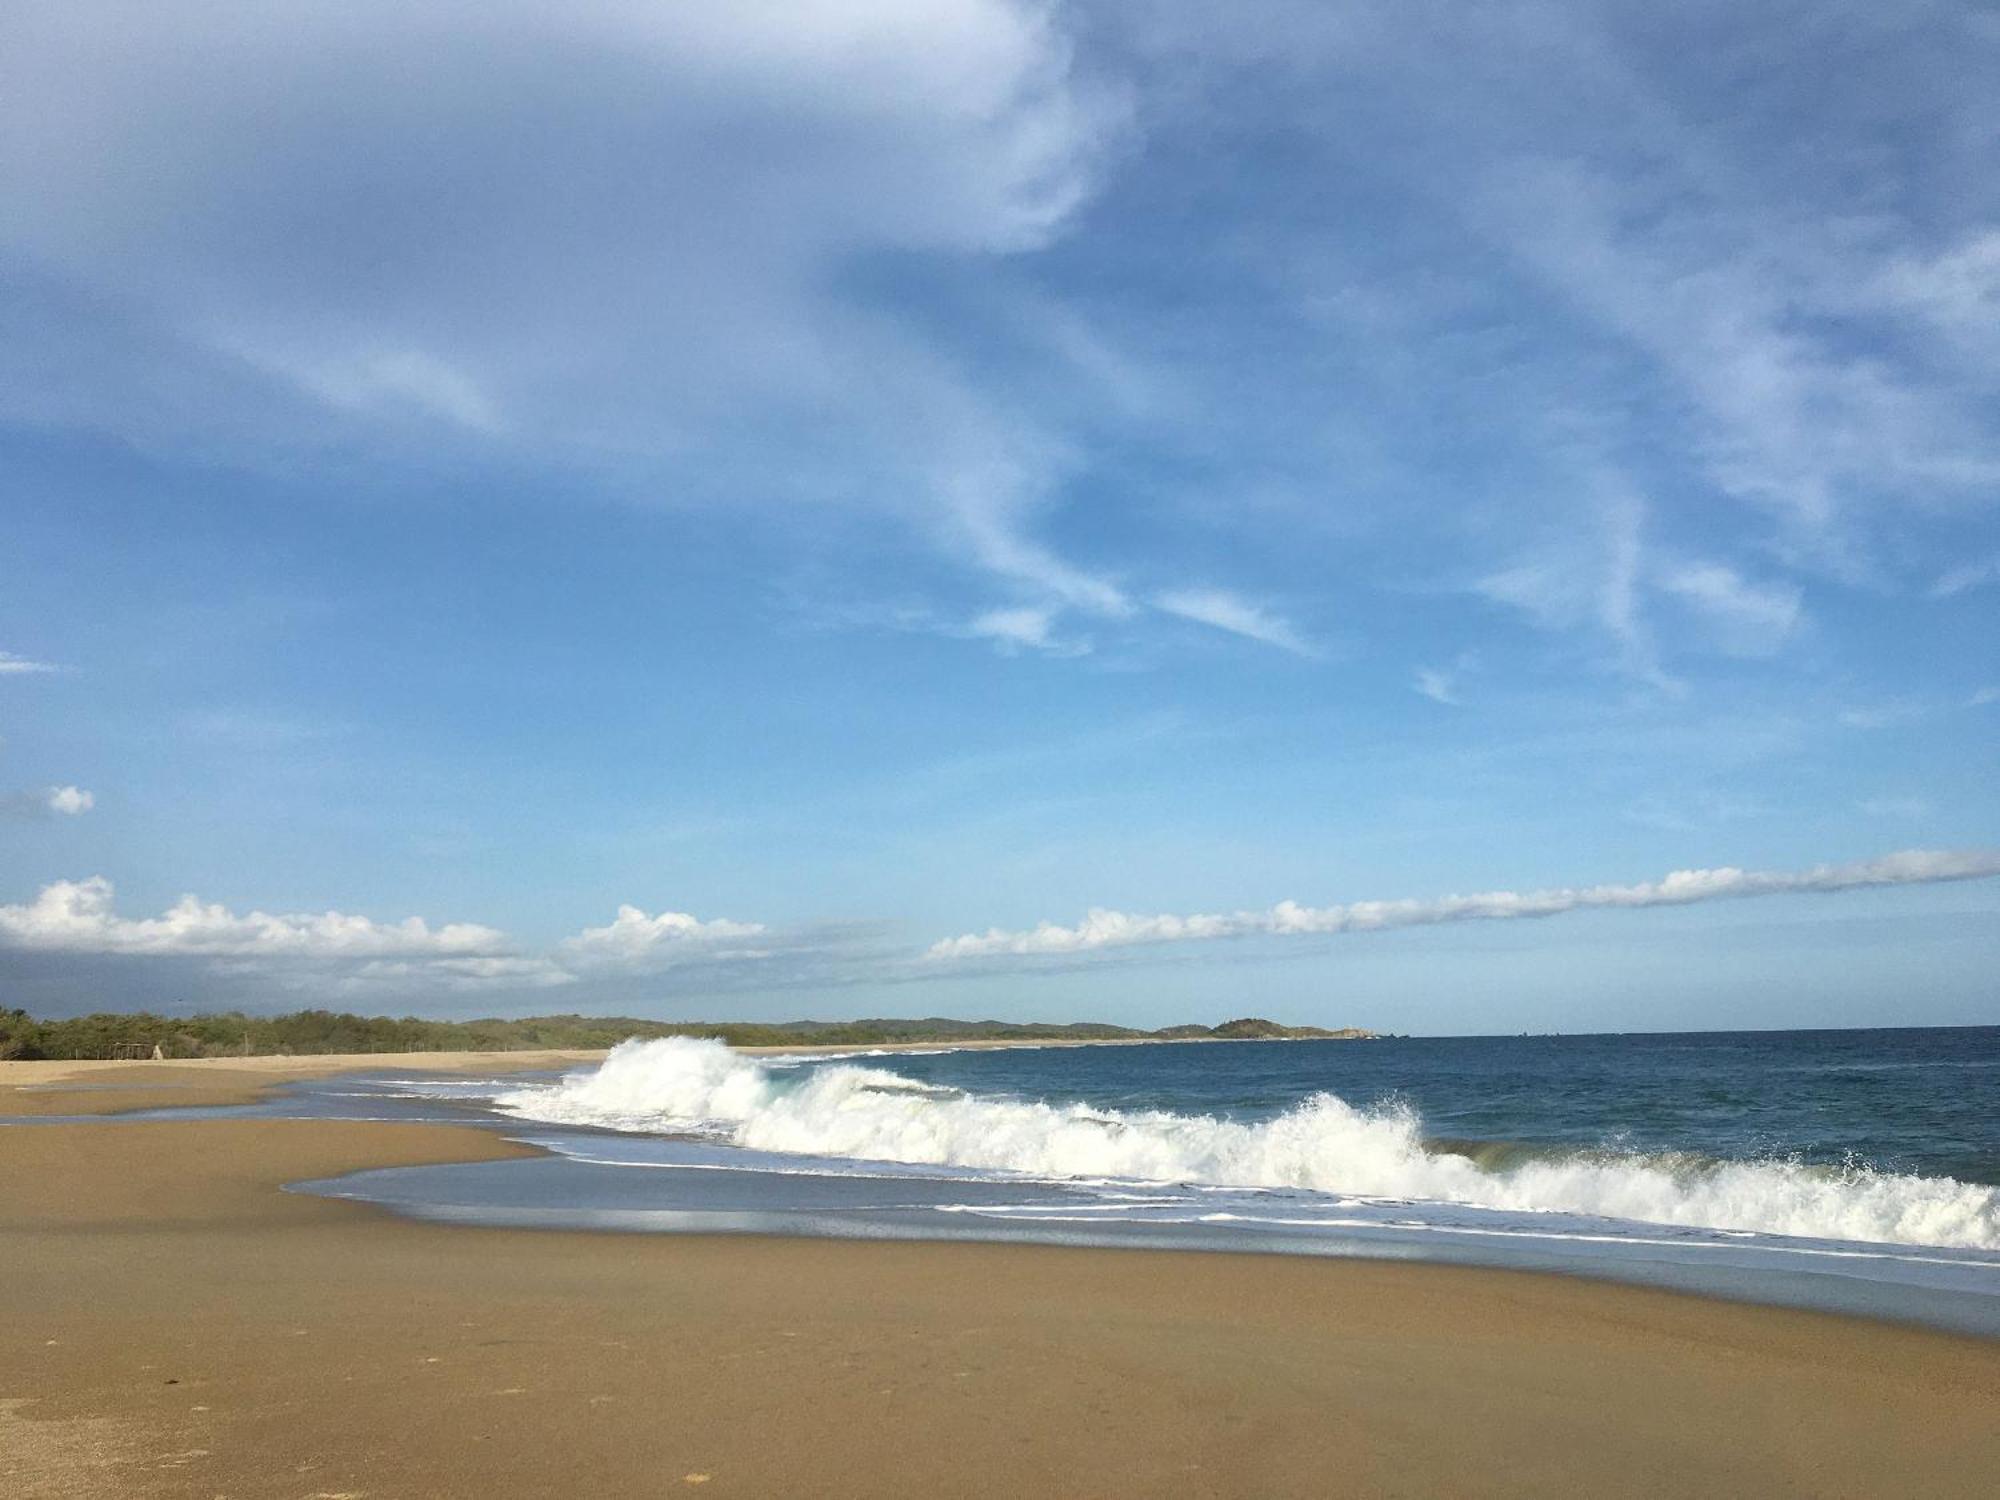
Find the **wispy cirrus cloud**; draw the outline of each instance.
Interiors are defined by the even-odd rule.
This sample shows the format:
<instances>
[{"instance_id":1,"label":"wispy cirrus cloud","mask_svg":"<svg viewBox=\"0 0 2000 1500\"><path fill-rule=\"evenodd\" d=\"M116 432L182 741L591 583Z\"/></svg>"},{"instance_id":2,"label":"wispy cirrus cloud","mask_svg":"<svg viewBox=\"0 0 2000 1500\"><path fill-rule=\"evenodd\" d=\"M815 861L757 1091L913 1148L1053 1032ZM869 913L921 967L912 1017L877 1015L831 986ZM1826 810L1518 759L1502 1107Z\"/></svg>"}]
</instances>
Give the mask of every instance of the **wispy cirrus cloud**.
<instances>
[{"instance_id":1,"label":"wispy cirrus cloud","mask_svg":"<svg viewBox=\"0 0 2000 1500\"><path fill-rule=\"evenodd\" d=\"M0 676L43 675L60 672L62 668L53 663L26 657L10 651L0 650Z\"/></svg>"},{"instance_id":2,"label":"wispy cirrus cloud","mask_svg":"<svg viewBox=\"0 0 2000 1500\"><path fill-rule=\"evenodd\" d=\"M1413 675L1412 688L1421 696L1441 705L1453 707L1463 706L1462 689L1464 679L1478 668L1477 653L1462 652L1449 666L1418 666Z\"/></svg>"},{"instance_id":3,"label":"wispy cirrus cloud","mask_svg":"<svg viewBox=\"0 0 2000 1500\"><path fill-rule=\"evenodd\" d=\"M937 328L867 285L868 268L894 256L989 266L1042 249L1067 232L1129 126L1123 87L1081 59L1066 15L1031 0L870 0L812 11L582 0L559 15L519 0L418 11L377 0L302 10L281 27L246 11L79 0L16 30L0 66L0 194L23 209L0 227L0 271L33 286L31 322L0 348L0 404L38 420L138 433L154 444L271 454L353 439L380 449L418 440L443 455L534 459L581 473L639 472L690 502L803 501L901 522L967 571L1029 590L1062 607L1115 617L1131 611L1116 582L1060 554L1037 530L1060 501L1068 444L1040 402L1009 398ZM159 394L190 374L240 399L164 402ZM1073 357L1057 356L1045 383L1083 392L1092 378ZM407 66L414 46L452 72L441 90ZM266 149L246 157L239 142L254 130ZM412 216L417 199L449 207Z\"/></svg>"},{"instance_id":4,"label":"wispy cirrus cloud","mask_svg":"<svg viewBox=\"0 0 2000 1500\"><path fill-rule=\"evenodd\" d=\"M1671 567L1662 572L1657 585L1662 592L1683 604L1726 654L1748 657L1765 657L1776 653L1796 633L1803 619L1802 591L1796 584L1751 581L1728 565L1712 562L1694 562Z\"/></svg>"},{"instance_id":5,"label":"wispy cirrus cloud","mask_svg":"<svg viewBox=\"0 0 2000 1500\"><path fill-rule=\"evenodd\" d=\"M941 940L927 951L934 962L1055 957L1124 948L1239 938L1345 934L1467 922L1549 917L1583 910L1635 910L1768 895L1835 893L1860 889L1982 879L2000 875L2000 850L1909 850L1866 860L1789 872L1749 871L1734 867L1680 870L1654 882L1517 892L1505 890L1427 900L1377 900L1314 908L1286 900L1264 911L1181 915L1138 915L1096 908L1072 926L1046 922L1025 930L992 929Z\"/></svg>"},{"instance_id":6,"label":"wispy cirrus cloud","mask_svg":"<svg viewBox=\"0 0 2000 1500\"><path fill-rule=\"evenodd\" d=\"M1419 667L1414 674L1413 688L1418 694L1441 705L1457 707L1463 705L1458 690L1457 673L1441 668Z\"/></svg>"},{"instance_id":7,"label":"wispy cirrus cloud","mask_svg":"<svg viewBox=\"0 0 2000 1500\"><path fill-rule=\"evenodd\" d=\"M1292 625L1269 608L1230 591L1211 587L1169 589L1152 597L1153 606L1166 614L1311 659L1322 652Z\"/></svg>"},{"instance_id":8,"label":"wispy cirrus cloud","mask_svg":"<svg viewBox=\"0 0 2000 1500\"><path fill-rule=\"evenodd\" d=\"M2000 583L2000 556L1976 559L1956 565L1939 576L1929 590L1932 598L1950 598L1971 590Z\"/></svg>"},{"instance_id":9,"label":"wispy cirrus cloud","mask_svg":"<svg viewBox=\"0 0 2000 1500\"><path fill-rule=\"evenodd\" d=\"M964 628L965 633L991 641L1003 652L1032 651L1046 655L1071 656L1086 654L1092 649L1088 639L1059 631L1057 610L1048 607L1020 606L987 611L973 618Z\"/></svg>"}]
</instances>

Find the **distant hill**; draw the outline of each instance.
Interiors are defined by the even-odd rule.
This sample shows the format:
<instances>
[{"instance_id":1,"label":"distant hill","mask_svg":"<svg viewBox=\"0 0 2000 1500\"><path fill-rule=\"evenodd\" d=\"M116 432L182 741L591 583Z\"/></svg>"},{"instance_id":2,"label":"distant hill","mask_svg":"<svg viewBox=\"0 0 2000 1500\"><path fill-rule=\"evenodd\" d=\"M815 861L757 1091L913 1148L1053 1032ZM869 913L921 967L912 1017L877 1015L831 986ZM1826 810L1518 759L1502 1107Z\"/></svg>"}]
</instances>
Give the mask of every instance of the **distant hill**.
<instances>
[{"instance_id":1,"label":"distant hill","mask_svg":"<svg viewBox=\"0 0 2000 1500\"><path fill-rule=\"evenodd\" d=\"M876 1018L847 1021L799 1020L779 1023L679 1021L570 1015L461 1021L376 1017L312 1010L276 1016L252 1016L235 1012L172 1018L148 1013L103 1013L58 1020L39 1020L20 1010L0 1010L0 1059L103 1058L136 1051L148 1055L156 1045L168 1057L487 1050L602 1049L632 1037L692 1036L718 1039L734 1045L855 1045L992 1040L1243 1040L1360 1039L1374 1035L1366 1030L1289 1027L1261 1018L1240 1018L1215 1026L1189 1024L1148 1031L1097 1022L1029 1023L984 1020Z\"/></svg>"}]
</instances>

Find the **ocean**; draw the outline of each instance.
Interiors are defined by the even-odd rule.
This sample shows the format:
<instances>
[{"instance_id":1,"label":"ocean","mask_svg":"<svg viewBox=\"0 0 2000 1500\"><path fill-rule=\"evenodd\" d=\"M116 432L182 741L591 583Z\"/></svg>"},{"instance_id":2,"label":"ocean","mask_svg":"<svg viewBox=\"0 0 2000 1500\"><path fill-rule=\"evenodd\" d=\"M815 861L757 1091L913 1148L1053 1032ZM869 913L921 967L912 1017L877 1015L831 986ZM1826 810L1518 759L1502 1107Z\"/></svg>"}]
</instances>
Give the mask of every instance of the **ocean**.
<instances>
[{"instance_id":1,"label":"ocean","mask_svg":"<svg viewBox=\"0 0 2000 1500\"><path fill-rule=\"evenodd\" d=\"M693 1039L625 1043L601 1065L547 1078L324 1080L265 1110L489 1121L550 1153L540 1159L362 1173L300 1187L450 1222L668 1232L743 1232L898 1238L1014 1240L1448 1261L1595 1275L1755 1300L1891 1316L2000 1335L2000 1027L1973 1028L1122 1045L751 1058Z\"/></svg>"}]
</instances>

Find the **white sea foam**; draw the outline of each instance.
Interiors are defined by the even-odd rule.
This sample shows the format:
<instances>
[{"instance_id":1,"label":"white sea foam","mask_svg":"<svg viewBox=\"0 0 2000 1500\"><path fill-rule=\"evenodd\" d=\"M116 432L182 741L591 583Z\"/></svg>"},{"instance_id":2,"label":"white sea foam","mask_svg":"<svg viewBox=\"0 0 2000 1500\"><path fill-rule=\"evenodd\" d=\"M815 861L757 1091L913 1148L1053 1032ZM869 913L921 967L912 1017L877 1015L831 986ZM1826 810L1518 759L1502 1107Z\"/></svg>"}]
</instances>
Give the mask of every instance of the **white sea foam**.
<instances>
[{"instance_id":1,"label":"white sea foam","mask_svg":"<svg viewBox=\"0 0 2000 1500\"><path fill-rule=\"evenodd\" d=\"M2000 1189L1955 1181L1854 1169L1836 1171L1785 1161L1725 1162L1598 1153L1532 1159L1497 1170L1424 1148L1421 1120L1408 1108L1357 1109L1331 1093L1315 1094L1275 1119L1255 1124L1155 1111L1130 1113L981 1096L922 1085L879 1069L831 1063L804 1074L778 1071L711 1041L674 1038L621 1044L597 1070L499 1094L498 1107L523 1119L641 1131L698 1129L762 1151L987 1169L1053 1179L1115 1179L1300 1189L1392 1199L1441 1201L1506 1211L1585 1214L1656 1223L1845 1240L2000 1250Z\"/></svg>"}]
</instances>

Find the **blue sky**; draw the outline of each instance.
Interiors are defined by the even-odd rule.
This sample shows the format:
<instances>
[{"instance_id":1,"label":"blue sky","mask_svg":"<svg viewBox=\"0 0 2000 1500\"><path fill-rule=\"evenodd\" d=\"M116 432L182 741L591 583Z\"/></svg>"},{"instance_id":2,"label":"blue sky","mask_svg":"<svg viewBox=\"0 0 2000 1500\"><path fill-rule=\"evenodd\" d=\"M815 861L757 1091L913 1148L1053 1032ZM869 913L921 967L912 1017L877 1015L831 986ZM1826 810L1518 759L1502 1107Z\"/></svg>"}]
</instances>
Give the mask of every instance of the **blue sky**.
<instances>
[{"instance_id":1,"label":"blue sky","mask_svg":"<svg viewBox=\"0 0 2000 1500\"><path fill-rule=\"evenodd\" d=\"M298 3L269 8L76 0L7 21L0 71L0 853L0 1001L37 1009L310 1004L449 1014L603 1009L675 1016L932 1013L1166 1022L1246 1013L1419 1032L2000 1021L2000 778L2000 25L1982 5L1074 4L885 0L816 5Z\"/></svg>"}]
</instances>

